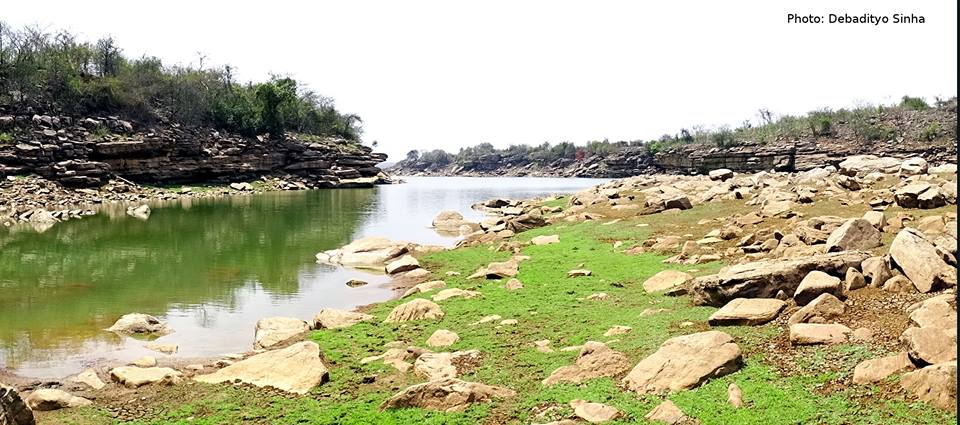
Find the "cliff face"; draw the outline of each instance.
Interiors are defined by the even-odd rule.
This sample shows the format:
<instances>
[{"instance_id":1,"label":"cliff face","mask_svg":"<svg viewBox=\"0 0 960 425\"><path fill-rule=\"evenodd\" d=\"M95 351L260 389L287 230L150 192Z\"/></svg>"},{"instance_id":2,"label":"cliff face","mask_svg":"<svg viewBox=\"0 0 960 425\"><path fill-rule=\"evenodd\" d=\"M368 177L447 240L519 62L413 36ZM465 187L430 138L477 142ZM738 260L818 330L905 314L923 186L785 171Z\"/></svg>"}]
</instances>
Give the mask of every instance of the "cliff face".
<instances>
[{"instance_id":1,"label":"cliff face","mask_svg":"<svg viewBox=\"0 0 960 425\"><path fill-rule=\"evenodd\" d=\"M85 117L31 114L0 114L0 175L35 173L69 186L98 186L114 175L138 182L153 183L225 182L252 179L263 175L284 174L299 176L322 186L333 187L350 180L364 178L375 180L383 172L375 165L387 159L385 154L372 152L370 148L349 141L305 135L287 134L280 138L250 138L221 133L208 128L185 128L175 124L162 124L141 128L131 122L112 117Z\"/></svg>"}]
</instances>

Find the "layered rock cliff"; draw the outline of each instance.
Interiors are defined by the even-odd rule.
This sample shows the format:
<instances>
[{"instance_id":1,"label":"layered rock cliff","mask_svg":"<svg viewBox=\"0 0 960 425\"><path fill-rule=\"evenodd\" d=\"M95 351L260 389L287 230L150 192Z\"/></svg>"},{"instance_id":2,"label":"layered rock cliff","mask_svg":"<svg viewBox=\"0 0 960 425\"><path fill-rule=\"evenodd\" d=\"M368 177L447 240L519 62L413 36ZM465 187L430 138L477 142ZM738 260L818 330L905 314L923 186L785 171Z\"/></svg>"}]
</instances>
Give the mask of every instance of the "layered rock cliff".
<instances>
[{"instance_id":1,"label":"layered rock cliff","mask_svg":"<svg viewBox=\"0 0 960 425\"><path fill-rule=\"evenodd\" d=\"M4 113L0 110L0 176L34 173L69 186L99 186L113 175L137 182L158 184L243 181L267 175L293 175L321 187L333 187L358 183L371 184L384 174L376 165L386 159L386 155L351 141L288 133L280 137L260 136L253 138L227 134L207 128L188 128L172 123L143 126L114 117L85 117L28 113Z\"/></svg>"}]
</instances>

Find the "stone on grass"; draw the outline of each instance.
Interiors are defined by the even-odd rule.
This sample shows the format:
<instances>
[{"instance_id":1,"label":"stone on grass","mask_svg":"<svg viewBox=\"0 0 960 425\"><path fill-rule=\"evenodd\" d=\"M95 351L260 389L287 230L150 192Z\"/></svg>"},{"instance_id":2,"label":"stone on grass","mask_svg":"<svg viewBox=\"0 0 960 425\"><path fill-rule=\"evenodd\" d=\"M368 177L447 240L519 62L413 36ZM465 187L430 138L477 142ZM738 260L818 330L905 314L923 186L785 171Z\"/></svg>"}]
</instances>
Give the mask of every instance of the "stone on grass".
<instances>
[{"instance_id":1,"label":"stone on grass","mask_svg":"<svg viewBox=\"0 0 960 425\"><path fill-rule=\"evenodd\" d=\"M212 383L234 382L238 381L260 387L273 387L282 391L299 394L305 394L315 387L327 381L328 377L328 369L320 358L320 347L311 340L294 344L282 349L269 351L249 357L210 374L201 375L194 378L197 382Z\"/></svg>"},{"instance_id":2,"label":"stone on grass","mask_svg":"<svg viewBox=\"0 0 960 425\"><path fill-rule=\"evenodd\" d=\"M573 399L569 404L572 409L574 409L574 414L578 417L590 423L601 423L610 421L621 417L622 413L614 407L600 403L589 402L581 399Z\"/></svg>"},{"instance_id":3,"label":"stone on grass","mask_svg":"<svg viewBox=\"0 0 960 425\"><path fill-rule=\"evenodd\" d=\"M630 367L629 361L625 355L610 348L605 343L589 341L580 348L580 352L574 364L558 368L548 377L543 381L543 385L552 385L560 383L568 383L579 384L587 380L602 377L615 377L627 371Z\"/></svg>"},{"instance_id":4,"label":"stone on grass","mask_svg":"<svg viewBox=\"0 0 960 425\"><path fill-rule=\"evenodd\" d=\"M881 381L894 374L906 371L913 370L915 367L906 353L900 353L885 357L863 361L855 366L852 381L855 384L868 384Z\"/></svg>"},{"instance_id":5,"label":"stone on grass","mask_svg":"<svg viewBox=\"0 0 960 425\"><path fill-rule=\"evenodd\" d=\"M443 329L438 329L426 340L426 344L432 347L446 347L454 344L460 339L458 335L451 331Z\"/></svg>"},{"instance_id":6,"label":"stone on grass","mask_svg":"<svg viewBox=\"0 0 960 425\"><path fill-rule=\"evenodd\" d=\"M720 377L738 370L742 364L742 355L739 347L730 335L719 331L709 331L675 337L664 342L656 352L639 362L622 381L626 388L641 394L683 390L695 388L710 379Z\"/></svg>"},{"instance_id":7,"label":"stone on grass","mask_svg":"<svg viewBox=\"0 0 960 425\"><path fill-rule=\"evenodd\" d=\"M615 325L607 330L603 335L608 337L611 336L620 335L628 333L632 331L632 327L620 325Z\"/></svg>"},{"instance_id":8,"label":"stone on grass","mask_svg":"<svg viewBox=\"0 0 960 425\"><path fill-rule=\"evenodd\" d=\"M110 376L113 381L129 388L136 388L144 385L163 382L166 383L175 383L179 381L181 373L173 369L165 367L156 367L144 368L133 366L122 366L110 370Z\"/></svg>"},{"instance_id":9,"label":"stone on grass","mask_svg":"<svg viewBox=\"0 0 960 425\"><path fill-rule=\"evenodd\" d=\"M303 339L304 335L310 330L310 326L304 321L296 318L288 317L271 317L258 320L256 325L255 336L254 349L269 349L285 344Z\"/></svg>"},{"instance_id":10,"label":"stone on grass","mask_svg":"<svg viewBox=\"0 0 960 425\"><path fill-rule=\"evenodd\" d=\"M920 292L925 293L944 287L956 286L957 276L957 269L943 261L936 248L919 230L911 228L905 228L897 234L890 246L890 256L897 266L915 286Z\"/></svg>"},{"instance_id":11,"label":"stone on grass","mask_svg":"<svg viewBox=\"0 0 960 425\"><path fill-rule=\"evenodd\" d=\"M728 396L728 402L732 407L739 408L743 406L742 391L739 386L735 383L729 383L727 392Z\"/></svg>"},{"instance_id":12,"label":"stone on grass","mask_svg":"<svg viewBox=\"0 0 960 425\"><path fill-rule=\"evenodd\" d=\"M166 324L155 317L150 315L139 313L130 313L123 316L119 319L108 329L106 330L124 334L145 334L164 335L173 332Z\"/></svg>"},{"instance_id":13,"label":"stone on grass","mask_svg":"<svg viewBox=\"0 0 960 425\"><path fill-rule=\"evenodd\" d=\"M750 326L763 324L775 319L786 305L784 301L772 298L739 298L732 300L720 309L715 312L709 317L708 322L711 326Z\"/></svg>"},{"instance_id":14,"label":"stone on grass","mask_svg":"<svg viewBox=\"0 0 960 425\"><path fill-rule=\"evenodd\" d=\"M418 293L423 293L438 289L447 287L445 281L437 280L433 281L423 282L415 285L404 292L401 298L405 298L414 295Z\"/></svg>"},{"instance_id":15,"label":"stone on grass","mask_svg":"<svg viewBox=\"0 0 960 425\"><path fill-rule=\"evenodd\" d=\"M846 342L848 336L852 331L846 326L839 324L820 324L798 323L789 326L789 336L790 342L794 345L838 344Z\"/></svg>"},{"instance_id":16,"label":"stone on grass","mask_svg":"<svg viewBox=\"0 0 960 425\"><path fill-rule=\"evenodd\" d=\"M692 280L693 276L687 273L675 270L664 270L643 281L643 289L647 292L665 291L682 285Z\"/></svg>"},{"instance_id":17,"label":"stone on grass","mask_svg":"<svg viewBox=\"0 0 960 425\"><path fill-rule=\"evenodd\" d=\"M942 409L954 409L957 402L957 365L955 361L930 366L904 374L900 381L901 387L915 394L920 400Z\"/></svg>"},{"instance_id":18,"label":"stone on grass","mask_svg":"<svg viewBox=\"0 0 960 425\"><path fill-rule=\"evenodd\" d=\"M575 269L567 272L567 276L570 277L592 276L592 271L584 269Z\"/></svg>"},{"instance_id":19,"label":"stone on grass","mask_svg":"<svg viewBox=\"0 0 960 425\"><path fill-rule=\"evenodd\" d=\"M530 242L534 245L545 245L559 243L560 240L558 235L541 235L532 238Z\"/></svg>"},{"instance_id":20,"label":"stone on grass","mask_svg":"<svg viewBox=\"0 0 960 425\"><path fill-rule=\"evenodd\" d=\"M653 422L659 422L671 425L678 425L689 421L689 419L671 400L665 400L644 416L646 420Z\"/></svg>"},{"instance_id":21,"label":"stone on grass","mask_svg":"<svg viewBox=\"0 0 960 425\"><path fill-rule=\"evenodd\" d=\"M503 387L491 386L479 383L462 381L458 379L445 379L413 385L409 387L387 400L380 406L381 410L397 408L418 408L449 412L458 412L466 410L469 406L475 403L484 403L492 400L512 397L516 395L514 391Z\"/></svg>"},{"instance_id":22,"label":"stone on grass","mask_svg":"<svg viewBox=\"0 0 960 425\"><path fill-rule=\"evenodd\" d=\"M479 350L469 350L465 351L434 353L422 353L417 359L414 364L414 372L418 375L423 376L432 381L436 380L456 378L474 368L479 366L481 354Z\"/></svg>"},{"instance_id":23,"label":"stone on grass","mask_svg":"<svg viewBox=\"0 0 960 425\"><path fill-rule=\"evenodd\" d=\"M865 219L860 218L848 220L832 232L827 239L826 243L827 247L827 252L831 252L853 250L868 250L877 247L881 245L881 235L878 229L870 222Z\"/></svg>"},{"instance_id":24,"label":"stone on grass","mask_svg":"<svg viewBox=\"0 0 960 425\"><path fill-rule=\"evenodd\" d=\"M820 271L814 270L807 274L800 283L793 296L794 299L798 305L806 305L814 299L824 293L828 293L838 297L842 295L842 285L840 279Z\"/></svg>"},{"instance_id":25,"label":"stone on grass","mask_svg":"<svg viewBox=\"0 0 960 425\"><path fill-rule=\"evenodd\" d=\"M489 279L499 279L511 277L514 277L518 274L519 262L513 259L503 262L493 262L484 267L479 268L478 270L468 277L468 279L482 278Z\"/></svg>"},{"instance_id":26,"label":"stone on grass","mask_svg":"<svg viewBox=\"0 0 960 425\"><path fill-rule=\"evenodd\" d=\"M436 294L432 296L433 301L443 301L451 298L455 298L460 297L469 299L480 295L480 292L474 291L465 290L458 288L448 288L440 291Z\"/></svg>"},{"instance_id":27,"label":"stone on grass","mask_svg":"<svg viewBox=\"0 0 960 425\"><path fill-rule=\"evenodd\" d=\"M336 329L349 327L361 322L375 320L374 316L367 314L327 308L325 308L316 314L313 320L313 327L316 329Z\"/></svg>"},{"instance_id":28,"label":"stone on grass","mask_svg":"<svg viewBox=\"0 0 960 425\"><path fill-rule=\"evenodd\" d=\"M505 289L512 291L518 290L523 288L524 286L521 281L515 278L511 278L505 285Z\"/></svg>"},{"instance_id":29,"label":"stone on grass","mask_svg":"<svg viewBox=\"0 0 960 425\"><path fill-rule=\"evenodd\" d=\"M397 306L390 313L384 321L388 323L392 323L426 319L430 320L443 318L444 313L438 304L428 300L418 298Z\"/></svg>"},{"instance_id":30,"label":"stone on grass","mask_svg":"<svg viewBox=\"0 0 960 425\"><path fill-rule=\"evenodd\" d=\"M26 397L25 401L28 407L35 411L46 411L85 406L92 404L91 400L81 397L76 396L59 389L53 389L45 388L35 390Z\"/></svg>"},{"instance_id":31,"label":"stone on grass","mask_svg":"<svg viewBox=\"0 0 960 425\"><path fill-rule=\"evenodd\" d=\"M386 273L391 274L395 274L410 271L419 268L419 263L416 258L408 254L396 260L392 261L385 266Z\"/></svg>"},{"instance_id":32,"label":"stone on grass","mask_svg":"<svg viewBox=\"0 0 960 425\"><path fill-rule=\"evenodd\" d=\"M788 324L807 323L817 323L821 324L830 322L841 317L844 313L846 308L845 304L833 295L828 293L823 293L811 302L801 308L792 315L788 320Z\"/></svg>"}]
</instances>

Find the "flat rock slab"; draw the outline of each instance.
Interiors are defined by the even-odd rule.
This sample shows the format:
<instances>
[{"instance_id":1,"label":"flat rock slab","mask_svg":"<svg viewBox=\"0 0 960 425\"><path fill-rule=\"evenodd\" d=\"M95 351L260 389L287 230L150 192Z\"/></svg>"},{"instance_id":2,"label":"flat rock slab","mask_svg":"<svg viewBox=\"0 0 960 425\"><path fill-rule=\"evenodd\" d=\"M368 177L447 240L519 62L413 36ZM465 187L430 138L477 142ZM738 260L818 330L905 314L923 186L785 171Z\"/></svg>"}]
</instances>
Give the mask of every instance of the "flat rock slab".
<instances>
[{"instance_id":1,"label":"flat rock slab","mask_svg":"<svg viewBox=\"0 0 960 425\"><path fill-rule=\"evenodd\" d=\"M906 353L901 353L890 356L862 361L855 367L852 381L855 384L868 384L881 381L896 373L913 370L915 368L909 357Z\"/></svg>"},{"instance_id":2,"label":"flat rock slab","mask_svg":"<svg viewBox=\"0 0 960 425\"><path fill-rule=\"evenodd\" d=\"M308 341L297 343L286 348L261 353L240 361L210 374L197 376L193 380L206 383L217 383L238 381L261 387L273 387L283 391L299 394L305 394L314 387L323 383L328 379L328 370L321 360L319 346L313 342Z\"/></svg>"},{"instance_id":3,"label":"flat rock slab","mask_svg":"<svg viewBox=\"0 0 960 425\"><path fill-rule=\"evenodd\" d=\"M646 415L645 418L649 421L668 424L669 425L677 425L687 422L689 419L671 400L664 400Z\"/></svg>"},{"instance_id":4,"label":"flat rock slab","mask_svg":"<svg viewBox=\"0 0 960 425\"><path fill-rule=\"evenodd\" d=\"M408 254L396 260L392 261L385 266L386 273L391 274L395 274L410 271L419 268L419 263L416 258Z\"/></svg>"},{"instance_id":5,"label":"flat rock slab","mask_svg":"<svg viewBox=\"0 0 960 425\"><path fill-rule=\"evenodd\" d=\"M110 370L110 376L113 381L130 388L136 388L144 385L162 382L176 382L182 374L174 369L163 367L155 367L143 368L131 366L122 366Z\"/></svg>"},{"instance_id":6,"label":"flat rock slab","mask_svg":"<svg viewBox=\"0 0 960 425\"><path fill-rule=\"evenodd\" d=\"M531 243L534 245L545 245L559 243L560 240L558 235L542 235L540 236L536 236L531 239Z\"/></svg>"},{"instance_id":7,"label":"flat rock slab","mask_svg":"<svg viewBox=\"0 0 960 425\"><path fill-rule=\"evenodd\" d=\"M775 298L779 291L789 294L795 293L802 279L810 272L816 270L839 276L844 274L849 267L858 268L863 261L870 256L866 252L846 251L844 252L817 255L787 260L767 260L724 267L718 274L698 278L694 280L691 291L695 305L709 305L720 307L735 298Z\"/></svg>"},{"instance_id":8,"label":"flat rock slab","mask_svg":"<svg viewBox=\"0 0 960 425\"><path fill-rule=\"evenodd\" d=\"M517 395L514 391L507 388L487 385L479 383L462 381L458 379L443 379L414 385L409 387L387 400L381 405L380 409L407 408L419 408L449 412L460 412L466 410L471 404L488 402L494 399L508 398Z\"/></svg>"},{"instance_id":9,"label":"flat rock slab","mask_svg":"<svg viewBox=\"0 0 960 425\"><path fill-rule=\"evenodd\" d=\"M336 329L349 327L361 322L375 320L374 316L368 314L332 309L322 309L313 319L315 329Z\"/></svg>"},{"instance_id":10,"label":"flat rock slab","mask_svg":"<svg viewBox=\"0 0 960 425\"><path fill-rule=\"evenodd\" d=\"M710 379L726 375L739 369L743 363L740 349L729 334L718 331L708 331L671 338L663 343L657 351L637 364L622 381L627 389L643 394L648 393L657 393L695 388Z\"/></svg>"},{"instance_id":11,"label":"flat rock slab","mask_svg":"<svg viewBox=\"0 0 960 425\"><path fill-rule=\"evenodd\" d=\"M693 276L687 273L675 270L663 270L643 282L643 287L646 292L666 291L684 284L692 280Z\"/></svg>"},{"instance_id":12,"label":"flat rock slab","mask_svg":"<svg viewBox=\"0 0 960 425\"><path fill-rule=\"evenodd\" d=\"M76 396L59 389L53 389L45 388L35 390L28 395L25 400L26 404L34 411L46 411L85 406L92 404L91 400L81 397Z\"/></svg>"},{"instance_id":13,"label":"flat rock slab","mask_svg":"<svg viewBox=\"0 0 960 425\"><path fill-rule=\"evenodd\" d=\"M547 378L543 381L543 385L552 385L560 383L568 383L579 384L590 379L602 377L615 377L629 370L631 364L625 355L610 348L601 342L589 341L583 345L577 358L573 365L558 368Z\"/></svg>"},{"instance_id":14,"label":"flat rock slab","mask_svg":"<svg viewBox=\"0 0 960 425\"><path fill-rule=\"evenodd\" d=\"M790 326L789 331L789 338L792 344L797 345L837 344L846 342L848 335L852 333L851 329L843 325L837 324L818 324L798 323Z\"/></svg>"},{"instance_id":15,"label":"flat rock slab","mask_svg":"<svg viewBox=\"0 0 960 425\"><path fill-rule=\"evenodd\" d=\"M479 268L478 270L468 277L468 279L484 278L487 279L498 279L514 277L519 273L519 262L512 259L505 262L493 262L484 267Z\"/></svg>"},{"instance_id":16,"label":"flat rock slab","mask_svg":"<svg viewBox=\"0 0 960 425\"><path fill-rule=\"evenodd\" d=\"M569 404L576 416L590 423L601 423L610 421L621 417L622 413L614 407L600 403L590 402L580 399L571 400Z\"/></svg>"},{"instance_id":17,"label":"flat rock slab","mask_svg":"<svg viewBox=\"0 0 960 425\"><path fill-rule=\"evenodd\" d=\"M742 298L738 298L731 301L719 310L713 313L707 321L712 326L730 326L743 325L750 326L763 324L775 319L786 305L784 301L772 298L758 298L752 299Z\"/></svg>"},{"instance_id":18,"label":"flat rock slab","mask_svg":"<svg viewBox=\"0 0 960 425\"><path fill-rule=\"evenodd\" d=\"M433 281L424 282L417 284L405 291L401 298L405 298L413 295L419 293L423 293L447 287L445 281L437 280Z\"/></svg>"},{"instance_id":19,"label":"flat rock slab","mask_svg":"<svg viewBox=\"0 0 960 425\"><path fill-rule=\"evenodd\" d=\"M451 331L443 329L437 329L426 341L426 345L433 347L446 347L452 345L461 339L457 334Z\"/></svg>"},{"instance_id":20,"label":"flat rock slab","mask_svg":"<svg viewBox=\"0 0 960 425\"><path fill-rule=\"evenodd\" d=\"M474 368L480 365L481 355L480 350L469 350L467 351L433 353L424 353L419 356L414 364L414 372L418 375L426 377L429 381L443 379L456 378Z\"/></svg>"}]
</instances>

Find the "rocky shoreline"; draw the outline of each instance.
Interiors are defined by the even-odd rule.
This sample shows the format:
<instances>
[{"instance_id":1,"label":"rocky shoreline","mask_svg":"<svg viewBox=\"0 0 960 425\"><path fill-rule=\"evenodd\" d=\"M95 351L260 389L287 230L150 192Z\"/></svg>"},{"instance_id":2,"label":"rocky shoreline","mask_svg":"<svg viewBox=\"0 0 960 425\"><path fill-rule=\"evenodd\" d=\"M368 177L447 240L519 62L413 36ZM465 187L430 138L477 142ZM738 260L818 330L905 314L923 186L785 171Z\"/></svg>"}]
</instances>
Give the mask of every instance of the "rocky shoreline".
<instances>
[{"instance_id":1,"label":"rocky shoreline","mask_svg":"<svg viewBox=\"0 0 960 425\"><path fill-rule=\"evenodd\" d=\"M724 415L733 408L769 420L772 410L790 409L783 397L765 400L763 393L800 385L793 397L825 402L834 394L868 397L870 409L915 399L953 415L956 401L956 164L933 167L920 157L904 159L863 155L797 173L740 173L720 168L702 176L650 175L612 181L563 199L489 200L473 206L492 215L478 224L453 211L440 212L432 224L435 229L464 236L454 250L370 237L317 255L318 261L335 265L381 269L404 289L399 299L352 311L322 309L310 323L294 318L263 318L255 329L253 352L177 370L150 365L117 367L96 378L117 394L51 382L32 387L23 403L5 402L5 411L22 412L20 405L66 412L102 407L121 420L150 417L158 412L117 410L118 403L140 393L168 401L167 387L211 397L197 384L243 383L239 398L275 391L293 398L307 393L333 399L321 412L348 405L336 422L392 415L442 414L456 422L476 405L493 405L486 422L562 423L655 420L671 423L711 419L704 412ZM148 334L166 330L157 318L129 315L118 321L115 331ZM816 364L830 390L806 388L803 363L817 356L842 359ZM581 396L573 399L548 392L558 385ZM350 392L349 401L323 392L330 387ZM868 385L885 388L879 395L860 396ZM851 365L846 345L860 347Z\"/></svg>"}]
</instances>

